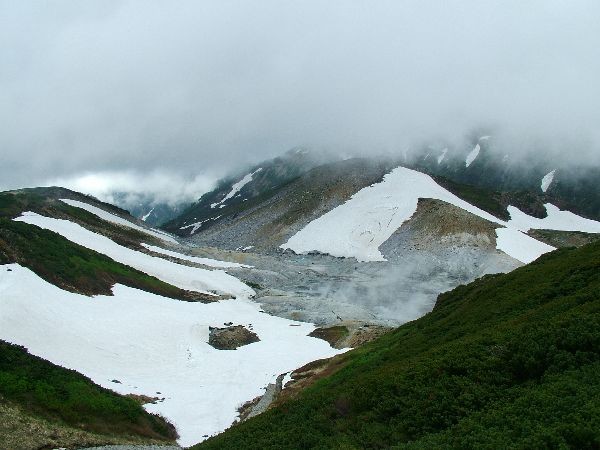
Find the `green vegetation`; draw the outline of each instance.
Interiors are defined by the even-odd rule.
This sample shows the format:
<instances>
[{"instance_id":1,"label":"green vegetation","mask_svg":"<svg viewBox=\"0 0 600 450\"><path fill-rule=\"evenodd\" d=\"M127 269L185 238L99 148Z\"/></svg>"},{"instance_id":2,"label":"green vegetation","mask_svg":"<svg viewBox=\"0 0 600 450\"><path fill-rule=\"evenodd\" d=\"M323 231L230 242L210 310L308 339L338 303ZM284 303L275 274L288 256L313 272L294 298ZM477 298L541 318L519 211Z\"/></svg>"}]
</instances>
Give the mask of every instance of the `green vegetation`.
<instances>
[{"instance_id":1,"label":"green vegetation","mask_svg":"<svg viewBox=\"0 0 600 450\"><path fill-rule=\"evenodd\" d=\"M18 216L29 208L32 210L36 210L42 207L44 201L42 197L34 194L18 194L7 192L0 193L0 217L4 217L13 218Z\"/></svg>"},{"instance_id":2,"label":"green vegetation","mask_svg":"<svg viewBox=\"0 0 600 450\"><path fill-rule=\"evenodd\" d=\"M484 188L454 182L446 178L437 176L439 177L434 177L437 183L467 202L503 220L509 220L510 216L506 208L507 205L503 203L501 194Z\"/></svg>"},{"instance_id":3,"label":"green vegetation","mask_svg":"<svg viewBox=\"0 0 600 450\"><path fill-rule=\"evenodd\" d=\"M543 197L528 191L520 191L498 192L482 187L458 183L443 177L437 176L435 177L436 182L457 196L471 204L503 220L510 220L510 215L507 210L508 206L512 205L524 212L535 217L542 218L546 217L546 212Z\"/></svg>"},{"instance_id":4,"label":"green vegetation","mask_svg":"<svg viewBox=\"0 0 600 450\"><path fill-rule=\"evenodd\" d=\"M112 286L117 283L144 290L168 297L182 299L188 294L182 290L113 260L106 256L72 242L54 232L42 229L36 226L0 217L0 264L15 262L30 269L43 279L64 289L89 295L104 294L110 295Z\"/></svg>"},{"instance_id":5,"label":"green vegetation","mask_svg":"<svg viewBox=\"0 0 600 450\"><path fill-rule=\"evenodd\" d=\"M433 311L420 319L409 323L360 348L334 358L330 366L339 368L332 374L317 381L294 398L195 447L199 449L366 448L408 448L412 449L451 448L600 448L600 241L577 249L562 249L543 256L535 262L507 274L487 276L440 296Z\"/></svg>"},{"instance_id":6,"label":"green vegetation","mask_svg":"<svg viewBox=\"0 0 600 450\"><path fill-rule=\"evenodd\" d=\"M0 217L15 218L25 211L32 211L42 215L54 218L70 220L92 231L105 236L121 245L138 250L141 242L161 245L158 239L135 229L124 227L102 220L95 215L81 208L71 206L59 200L61 198L71 198L91 204L118 215L126 216L127 212L108 204L100 202L88 196L61 188L34 188L0 193Z\"/></svg>"},{"instance_id":7,"label":"green vegetation","mask_svg":"<svg viewBox=\"0 0 600 450\"><path fill-rule=\"evenodd\" d=\"M347 327L342 325L337 326L333 326L324 328L317 328L308 335L314 337L327 341L332 347L336 347L336 344L349 335L349 331Z\"/></svg>"},{"instance_id":8,"label":"green vegetation","mask_svg":"<svg viewBox=\"0 0 600 450\"><path fill-rule=\"evenodd\" d=\"M0 341L0 395L3 399L17 404L26 411L52 421L56 421L93 432L111 435L131 435L171 441L177 437L174 428L161 417L147 413L138 402L96 385L91 380L76 372L55 365L41 358L31 355L24 348Z\"/></svg>"},{"instance_id":9,"label":"green vegetation","mask_svg":"<svg viewBox=\"0 0 600 450\"><path fill-rule=\"evenodd\" d=\"M548 244L556 248L569 247L579 247L600 240L600 233L589 233L574 231L565 231L537 229L531 229L527 234L538 240Z\"/></svg>"},{"instance_id":10,"label":"green vegetation","mask_svg":"<svg viewBox=\"0 0 600 450\"><path fill-rule=\"evenodd\" d=\"M67 290L88 295L111 294L113 285L117 283L171 298L190 301L203 301L211 299L203 294L185 291L123 264L119 263L104 255L74 243L54 232L21 222L16 222L11 219L18 216L24 211L32 211L55 218L68 219L109 237L121 244L131 247L139 246L139 241L153 242L152 238L138 231L126 229L103 221L94 215L82 209L70 206L56 199L74 193L60 188L39 188L20 191L0 193L0 264L17 263L28 268L45 280Z\"/></svg>"}]
</instances>

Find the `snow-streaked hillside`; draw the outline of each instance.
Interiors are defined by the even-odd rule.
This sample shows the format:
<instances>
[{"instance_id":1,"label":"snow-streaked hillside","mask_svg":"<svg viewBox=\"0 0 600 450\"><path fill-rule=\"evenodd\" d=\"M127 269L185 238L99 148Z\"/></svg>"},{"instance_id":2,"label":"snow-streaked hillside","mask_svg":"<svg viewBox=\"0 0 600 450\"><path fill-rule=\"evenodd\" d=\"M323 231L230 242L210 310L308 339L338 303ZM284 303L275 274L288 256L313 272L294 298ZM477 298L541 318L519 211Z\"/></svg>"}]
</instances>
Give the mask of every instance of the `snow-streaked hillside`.
<instances>
[{"instance_id":1,"label":"snow-streaked hillside","mask_svg":"<svg viewBox=\"0 0 600 450\"><path fill-rule=\"evenodd\" d=\"M71 206L83 209L93 214L106 221L137 230L155 237L170 243L177 244L177 241L171 236L165 232L140 226L130 221L113 214L95 206L80 201L68 199L59 199L63 202Z\"/></svg>"},{"instance_id":2,"label":"snow-streaked hillside","mask_svg":"<svg viewBox=\"0 0 600 450\"><path fill-rule=\"evenodd\" d=\"M324 341L306 335L315 328L309 324L295 322L261 313L258 305L245 298L207 304L182 302L119 285L113 288L114 295L90 297L68 292L46 282L27 269L15 264L0 267L0 338L27 347L31 353L82 373L101 385L121 393L141 394L165 400L145 405L149 411L160 413L175 424L180 435L180 445L191 445L227 428L237 417L237 408L243 403L263 393L263 388L280 374L294 369L314 360L339 354ZM251 328L261 340L233 351L217 350L207 344L210 326L221 326L228 321Z\"/></svg>"},{"instance_id":3,"label":"snow-streaked hillside","mask_svg":"<svg viewBox=\"0 0 600 450\"><path fill-rule=\"evenodd\" d=\"M228 200L232 198L238 194L241 189L250 182L252 181L254 175L262 170L262 168L258 168L258 169L251 173L246 175L240 180L232 185L231 190L227 193L223 199L217 202L211 204L211 208L214 208L220 205L222 205Z\"/></svg>"},{"instance_id":4,"label":"snow-streaked hillside","mask_svg":"<svg viewBox=\"0 0 600 450\"><path fill-rule=\"evenodd\" d=\"M531 229L539 229L569 231L577 231L591 233L600 233L600 222L584 218L568 211L562 211L554 205L548 203L544 205L547 213L547 217L541 219L527 215L518 209L512 206L507 207L512 219L507 223L511 226L525 232Z\"/></svg>"},{"instance_id":5,"label":"snow-streaked hillside","mask_svg":"<svg viewBox=\"0 0 600 450\"><path fill-rule=\"evenodd\" d=\"M293 236L280 247L290 249L298 253L317 251L341 257L353 257L360 261L381 261L385 260L379 248L398 228L414 214L419 198L438 199L459 207L477 216L499 225L498 230L497 248L523 263L531 262L544 253L553 250L551 246L541 243L523 233L527 228L521 227L514 221L505 222L461 199L440 186L429 175L399 166L384 177L382 182L365 188L354 194L350 200L313 221ZM596 222L580 218L572 213L562 212L551 205L546 207L551 214L548 219L541 219L540 228L565 229L552 227L566 222L570 223L574 231L586 231L593 227L588 222L600 225ZM501 231L504 226L511 230Z\"/></svg>"},{"instance_id":6,"label":"snow-streaked hillside","mask_svg":"<svg viewBox=\"0 0 600 450\"><path fill-rule=\"evenodd\" d=\"M153 252L167 256L188 261L207 266L211 267L220 268L238 268L243 267L247 268L252 267L247 265L231 262L221 261L209 258L198 257L187 255L169 250L164 249L160 247L150 245L142 243L141 245L147 249Z\"/></svg>"},{"instance_id":7,"label":"snow-streaked hillside","mask_svg":"<svg viewBox=\"0 0 600 450\"><path fill-rule=\"evenodd\" d=\"M221 270L208 270L181 265L158 257L154 257L122 246L103 236L88 230L79 225L67 220L50 218L31 212L26 212L15 220L17 220L51 230L80 245L106 255L115 260L132 267L168 283L183 289L205 293L217 292L231 294L237 296L248 296L254 294L253 290L237 279Z\"/></svg>"}]
</instances>

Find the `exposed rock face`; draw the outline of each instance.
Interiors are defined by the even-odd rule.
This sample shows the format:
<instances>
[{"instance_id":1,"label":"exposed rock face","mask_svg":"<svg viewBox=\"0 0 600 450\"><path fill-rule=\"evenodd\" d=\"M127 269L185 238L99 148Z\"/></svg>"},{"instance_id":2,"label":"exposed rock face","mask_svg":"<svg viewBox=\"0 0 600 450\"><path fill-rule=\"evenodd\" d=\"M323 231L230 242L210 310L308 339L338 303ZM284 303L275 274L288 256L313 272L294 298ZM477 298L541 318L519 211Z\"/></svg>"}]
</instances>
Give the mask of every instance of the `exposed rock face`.
<instances>
[{"instance_id":1,"label":"exposed rock face","mask_svg":"<svg viewBox=\"0 0 600 450\"><path fill-rule=\"evenodd\" d=\"M221 350L234 350L239 347L260 341L258 335L241 325L234 326L228 326L224 328L210 327L209 344L215 348Z\"/></svg>"},{"instance_id":2,"label":"exposed rock face","mask_svg":"<svg viewBox=\"0 0 600 450\"><path fill-rule=\"evenodd\" d=\"M183 216L164 227L170 231L189 238L195 245L231 249L253 246L253 251L268 252L279 251L278 247L310 222L345 202L354 194L365 187L381 181L384 175L392 169L393 165L361 159L353 159L320 166L286 183L270 187L260 194L245 201L234 199L221 208L200 207L208 201L204 200L193 208L198 210L191 219ZM182 230L181 227L199 221L207 221L191 236L189 227ZM253 187L254 181L244 187L248 189Z\"/></svg>"}]
</instances>

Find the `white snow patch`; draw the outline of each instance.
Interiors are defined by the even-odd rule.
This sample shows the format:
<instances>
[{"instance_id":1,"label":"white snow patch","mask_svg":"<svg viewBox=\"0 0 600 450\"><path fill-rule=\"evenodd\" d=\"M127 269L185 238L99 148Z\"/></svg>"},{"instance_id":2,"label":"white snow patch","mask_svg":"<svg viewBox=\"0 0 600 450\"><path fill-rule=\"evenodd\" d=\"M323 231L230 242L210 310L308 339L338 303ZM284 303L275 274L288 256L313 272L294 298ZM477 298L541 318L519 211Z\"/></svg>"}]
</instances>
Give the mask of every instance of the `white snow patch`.
<instances>
[{"instance_id":1,"label":"white snow patch","mask_svg":"<svg viewBox=\"0 0 600 450\"><path fill-rule=\"evenodd\" d=\"M545 253L555 250L555 248L530 237L517 229L510 227L505 228L496 228L497 242L497 248L514 258L526 264L535 260L540 256Z\"/></svg>"},{"instance_id":2,"label":"white snow patch","mask_svg":"<svg viewBox=\"0 0 600 450\"><path fill-rule=\"evenodd\" d=\"M541 181L541 190L545 193L550 186L553 181L556 170L556 169L550 172L543 177Z\"/></svg>"},{"instance_id":3,"label":"white snow patch","mask_svg":"<svg viewBox=\"0 0 600 450\"><path fill-rule=\"evenodd\" d=\"M208 258L192 256L173 251L168 250L158 247L142 243L141 245L151 251L157 253L192 262L212 267L221 268L251 268L252 266L242 264L233 262L229 262L216 260Z\"/></svg>"},{"instance_id":4,"label":"white snow patch","mask_svg":"<svg viewBox=\"0 0 600 450\"><path fill-rule=\"evenodd\" d=\"M183 289L205 293L212 291L232 294L236 296L249 296L254 294L253 290L236 278L220 270L209 270L181 265L170 261L133 250L118 244L106 237L90 231L70 221L42 216L32 212L25 212L14 220L32 224L53 231L78 244L103 254L117 261Z\"/></svg>"},{"instance_id":5,"label":"white snow patch","mask_svg":"<svg viewBox=\"0 0 600 450\"><path fill-rule=\"evenodd\" d=\"M254 175L262 170L262 168L258 168L257 170L251 173L246 175L239 181L233 185L230 192L220 201L216 203L211 204L211 208L215 208L216 206L220 205L229 199L233 197L247 184L251 181ZM221 208L225 206L224 205L219 207Z\"/></svg>"},{"instance_id":6,"label":"white snow patch","mask_svg":"<svg viewBox=\"0 0 600 450\"><path fill-rule=\"evenodd\" d=\"M292 371L286 373L282 381L282 390L292 379Z\"/></svg>"},{"instance_id":7,"label":"white snow patch","mask_svg":"<svg viewBox=\"0 0 600 450\"><path fill-rule=\"evenodd\" d=\"M438 165L444 160L446 155L448 151L448 148L444 148L442 151L442 153L438 156L437 161Z\"/></svg>"},{"instance_id":8,"label":"white snow patch","mask_svg":"<svg viewBox=\"0 0 600 450\"><path fill-rule=\"evenodd\" d=\"M401 166L384 176L383 181L365 188L353 195L351 199L310 223L287 241L281 248L288 248L297 253L305 253L315 250L341 257L354 257L360 261L385 261L378 249L416 210L419 198L432 198L442 200L457 206L490 221L503 224L503 222L486 212L469 204L440 186L428 175Z\"/></svg>"},{"instance_id":9,"label":"white snow patch","mask_svg":"<svg viewBox=\"0 0 600 450\"><path fill-rule=\"evenodd\" d=\"M314 250L340 257L353 257L360 261L382 261L386 260L378 249L400 226L415 213L419 198L430 198L444 201L503 227L515 227L468 203L440 186L429 176L420 172L402 167L398 167L384 177L383 181L363 189L352 196L350 200L311 222L289 239L281 248L290 249L299 254L306 253ZM528 262L533 254L533 250L523 257L508 240L511 236L520 242L529 240L531 249L538 249L536 258L547 251L546 247L537 245L538 241L521 233L508 235L497 242L497 249L522 262Z\"/></svg>"},{"instance_id":10,"label":"white snow patch","mask_svg":"<svg viewBox=\"0 0 600 450\"><path fill-rule=\"evenodd\" d=\"M69 199L59 199L63 202L71 206L83 209L97 216L103 220L134 229L158 238L164 241L177 244L178 242L171 236L164 232L158 230L145 228L133 223L114 214L108 212L102 209L86 203Z\"/></svg>"},{"instance_id":11,"label":"white snow patch","mask_svg":"<svg viewBox=\"0 0 600 450\"><path fill-rule=\"evenodd\" d=\"M144 221L146 221L149 216L151 215L154 210L154 208L152 208L149 212L142 216L141 220Z\"/></svg>"},{"instance_id":12,"label":"white snow patch","mask_svg":"<svg viewBox=\"0 0 600 450\"><path fill-rule=\"evenodd\" d=\"M507 225L525 232L531 229L541 229L565 231L577 231L591 233L600 233L600 222L584 218L568 211L562 210L547 202L545 206L547 213L547 217L541 219L530 216L513 206L508 207L511 218Z\"/></svg>"},{"instance_id":13,"label":"white snow patch","mask_svg":"<svg viewBox=\"0 0 600 450\"><path fill-rule=\"evenodd\" d=\"M485 136L483 136L479 138L479 141L485 141L490 140L488 139L492 136L487 135Z\"/></svg>"},{"instance_id":14,"label":"white snow patch","mask_svg":"<svg viewBox=\"0 0 600 450\"><path fill-rule=\"evenodd\" d=\"M480 144L478 143L468 155L465 161L466 167L469 167L478 156L480 152Z\"/></svg>"},{"instance_id":15,"label":"white snow patch","mask_svg":"<svg viewBox=\"0 0 600 450\"><path fill-rule=\"evenodd\" d=\"M191 227L192 229L190 233L190 235L192 235L205 223L212 220L216 220L221 217L223 217L220 215L215 217L207 219L184 226L180 227L181 230L186 229Z\"/></svg>"},{"instance_id":16,"label":"white snow patch","mask_svg":"<svg viewBox=\"0 0 600 450\"><path fill-rule=\"evenodd\" d=\"M12 263L12 271L0 270L0 338L25 347L33 354L84 374L100 385L123 394L133 393L166 399L144 406L148 411L161 414L175 425L180 436L179 444L186 447L204 440L203 435L213 435L226 429L238 417L237 408L243 403L263 393L263 388L274 381L279 374L293 370L317 359L330 357L340 352L321 340L307 336L314 328L313 324L293 322L261 313L259 305L245 298L208 304L177 301L120 285L113 286L114 296L89 297L65 291L43 280L26 268ZM233 351L216 350L208 344L209 326L223 326L227 321L252 327L261 340ZM112 383L113 379L119 380L122 384Z\"/></svg>"}]
</instances>

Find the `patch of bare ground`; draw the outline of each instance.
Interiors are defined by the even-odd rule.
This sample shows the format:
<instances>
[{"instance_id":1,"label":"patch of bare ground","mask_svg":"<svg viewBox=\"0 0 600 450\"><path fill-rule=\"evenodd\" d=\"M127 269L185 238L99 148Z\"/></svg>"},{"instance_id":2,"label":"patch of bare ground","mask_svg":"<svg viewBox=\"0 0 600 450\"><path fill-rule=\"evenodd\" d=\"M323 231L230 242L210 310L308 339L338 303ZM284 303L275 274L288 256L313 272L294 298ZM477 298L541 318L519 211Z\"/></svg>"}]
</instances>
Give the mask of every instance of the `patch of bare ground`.
<instances>
[{"instance_id":1,"label":"patch of bare ground","mask_svg":"<svg viewBox=\"0 0 600 450\"><path fill-rule=\"evenodd\" d=\"M239 417L234 425L242 422L296 396L302 391L321 379L334 373L345 365L345 358L342 354L331 358L317 360L307 364L295 370L290 374L291 378L283 387L282 382L285 374L280 375L275 382L268 385L264 395L255 398L245 403L238 408ZM343 324L315 329L310 335L328 341L332 347L339 348L357 347L373 340L391 330L392 328L358 322L352 322L348 321Z\"/></svg>"},{"instance_id":2,"label":"patch of bare ground","mask_svg":"<svg viewBox=\"0 0 600 450\"><path fill-rule=\"evenodd\" d=\"M431 239L438 236L445 245L455 243L463 245L468 244L495 249L496 243L496 235L495 230L498 225L468 212L460 208L440 200L428 199L419 199L417 209L413 215L397 232L412 231L414 242L418 243L420 248L426 248L430 245L439 245L438 239Z\"/></svg>"},{"instance_id":3,"label":"patch of bare ground","mask_svg":"<svg viewBox=\"0 0 600 450\"><path fill-rule=\"evenodd\" d=\"M558 248L567 247L579 247L600 240L600 234L596 233L589 233L574 231L568 231L546 230L530 230L527 234L534 238L547 244Z\"/></svg>"},{"instance_id":4,"label":"patch of bare ground","mask_svg":"<svg viewBox=\"0 0 600 450\"><path fill-rule=\"evenodd\" d=\"M275 406L293 397L320 379L332 374L343 366L343 354L336 357L314 361L293 371L291 375L291 380L286 383L285 388L282 384L284 374L280 375L275 382L268 385L264 394L246 402L238 408L238 419L231 425L234 426Z\"/></svg>"},{"instance_id":5,"label":"patch of bare ground","mask_svg":"<svg viewBox=\"0 0 600 450\"><path fill-rule=\"evenodd\" d=\"M312 385L321 379L329 376L341 369L346 363L346 357L342 354L330 358L313 361L295 370L291 373L291 380L288 381L275 400L269 406L269 408L276 406L290 399L295 398L298 394Z\"/></svg>"},{"instance_id":6,"label":"patch of bare ground","mask_svg":"<svg viewBox=\"0 0 600 450\"><path fill-rule=\"evenodd\" d=\"M156 404L157 402L161 402L165 400L165 397L159 398L161 397L151 397L146 395L140 394L126 394L125 396L130 398L134 400L142 405L149 404Z\"/></svg>"},{"instance_id":7,"label":"patch of bare ground","mask_svg":"<svg viewBox=\"0 0 600 450\"><path fill-rule=\"evenodd\" d=\"M235 350L239 347L260 341L258 335L240 324L235 326L228 326L224 328L214 327L209 327L210 332L208 344L220 350Z\"/></svg>"},{"instance_id":8,"label":"patch of bare ground","mask_svg":"<svg viewBox=\"0 0 600 450\"><path fill-rule=\"evenodd\" d=\"M383 326L360 322L347 321L343 323L344 324L317 328L308 335L310 336L322 339L326 341L334 348L340 349L347 348L355 348L373 340L391 330L392 328Z\"/></svg>"},{"instance_id":9,"label":"patch of bare ground","mask_svg":"<svg viewBox=\"0 0 600 450\"><path fill-rule=\"evenodd\" d=\"M116 436L99 434L72 427L59 422L50 421L27 414L20 407L0 399L0 450L35 450L61 448L72 449L94 446L105 445L130 444L140 445L147 444L167 444L170 442L129 436Z\"/></svg>"}]
</instances>

